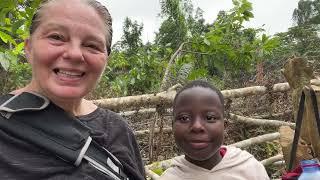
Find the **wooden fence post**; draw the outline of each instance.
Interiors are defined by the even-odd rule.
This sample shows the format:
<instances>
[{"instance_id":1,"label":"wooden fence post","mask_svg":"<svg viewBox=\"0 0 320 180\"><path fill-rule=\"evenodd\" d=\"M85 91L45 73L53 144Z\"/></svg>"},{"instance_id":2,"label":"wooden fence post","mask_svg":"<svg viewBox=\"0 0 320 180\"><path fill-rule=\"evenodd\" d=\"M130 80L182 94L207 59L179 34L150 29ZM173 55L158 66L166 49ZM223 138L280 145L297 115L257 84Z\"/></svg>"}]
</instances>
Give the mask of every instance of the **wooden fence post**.
<instances>
[{"instance_id":1,"label":"wooden fence post","mask_svg":"<svg viewBox=\"0 0 320 180\"><path fill-rule=\"evenodd\" d=\"M296 58L289 59L284 66L284 70L282 70L285 77L289 84L292 99L293 107L293 116L295 121L297 119L297 115L300 97L304 87L310 84L310 80L314 77L313 72L311 67L309 67L307 62L304 58L294 57ZM304 118L302 123L300 137L297 149L298 149L296 157L294 161L294 167L298 164L301 159L313 157L309 153L311 148L304 143L300 143L307 141L308 134L307 125ZM288 165L289 158L292 145L293 137L293 131L289 128L280 128L280 145L281 145L286 165Z\"/></svg>"}]
</instances>

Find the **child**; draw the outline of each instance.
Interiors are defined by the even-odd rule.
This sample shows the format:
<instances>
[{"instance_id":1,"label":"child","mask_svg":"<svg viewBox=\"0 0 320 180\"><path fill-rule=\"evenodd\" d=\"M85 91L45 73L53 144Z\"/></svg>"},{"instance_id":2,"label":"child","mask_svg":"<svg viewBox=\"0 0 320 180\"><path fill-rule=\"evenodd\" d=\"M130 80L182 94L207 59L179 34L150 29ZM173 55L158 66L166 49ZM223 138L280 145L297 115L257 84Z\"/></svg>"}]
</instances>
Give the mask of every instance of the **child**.
<instances>
[{"instance_id":1,"label":"child","mask_svg":"<svg viewBox=\"0 0 320 180\"><path fill-rule=\"evenodd\" d=\"M222 146L224 130L224 98L220 91L205 81L195 80L183 87L176 95L173 104L173 130L175 141L179 148L183 151L185 155L173 159L173 166L166 170L160 178L160 180L237 180L270 180L263 165L256 160L252 155L235 147Z\"/></svg>"}]
</instances>

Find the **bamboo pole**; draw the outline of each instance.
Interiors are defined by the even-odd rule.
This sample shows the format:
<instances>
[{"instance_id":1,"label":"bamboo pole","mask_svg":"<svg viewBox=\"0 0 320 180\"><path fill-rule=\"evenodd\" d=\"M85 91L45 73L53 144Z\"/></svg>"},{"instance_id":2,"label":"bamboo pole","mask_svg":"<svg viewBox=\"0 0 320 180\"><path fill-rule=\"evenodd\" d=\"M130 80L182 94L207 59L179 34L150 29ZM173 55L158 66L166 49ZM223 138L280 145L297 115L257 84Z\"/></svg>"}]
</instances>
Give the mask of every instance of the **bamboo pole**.
<instances>
[{"instance_id":1,"label":"bamboo pole","mask_svg":"<svg viewBox=\"0 0 320 180\"><path fill-rule=\"evenodd\" d=\"M237 115L230 113L229 114L231 119L238 122L254 125L267 126L272 126L276 127L285 126L295 127L295 123L286 122L277 120L261 119L250 118Z\"/></svg>"}]
</instances>

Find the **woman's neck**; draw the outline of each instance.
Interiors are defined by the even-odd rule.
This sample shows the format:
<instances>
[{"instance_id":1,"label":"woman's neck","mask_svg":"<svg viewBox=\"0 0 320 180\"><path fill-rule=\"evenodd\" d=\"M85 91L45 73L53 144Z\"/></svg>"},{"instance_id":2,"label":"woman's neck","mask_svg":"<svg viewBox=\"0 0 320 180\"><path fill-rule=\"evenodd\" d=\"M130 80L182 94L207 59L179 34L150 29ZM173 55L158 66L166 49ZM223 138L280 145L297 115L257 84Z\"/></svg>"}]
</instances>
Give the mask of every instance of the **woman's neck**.
<instances>
[{"instance_id":1,"label":"woman's neck","mask_svg":"<svg viewBox=\"0 0 320 180\"><path fill-rule=\"evenodd\" d=\"M79 116L88 114L94 111L97 107L96 105L89 101L83 98L74 99L58 98L60 97L51 96L45 93L40 91L35 88L30 84L25 87L14 91L11 93L16 94L23 92L35 92L40 94L48 98L51 102L55 104L74 116Z\"/></svg>"}]
</instances>

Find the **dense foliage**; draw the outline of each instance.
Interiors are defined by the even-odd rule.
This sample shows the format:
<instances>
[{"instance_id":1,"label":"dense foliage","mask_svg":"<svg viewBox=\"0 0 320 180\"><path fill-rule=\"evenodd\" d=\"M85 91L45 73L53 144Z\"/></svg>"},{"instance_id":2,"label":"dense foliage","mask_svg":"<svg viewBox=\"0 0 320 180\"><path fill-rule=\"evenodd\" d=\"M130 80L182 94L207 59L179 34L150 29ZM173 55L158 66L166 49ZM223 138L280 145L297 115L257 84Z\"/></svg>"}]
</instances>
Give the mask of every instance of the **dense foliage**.
<instances>
[{"instance_id":1,"label":"dense foliage","mask_svg":"<svg viewBox=\"0 0 320 180\"><path fill-rule=\"evenodd\" d=\"M24 40L28 35L28 29L30 25L32 17L37 7L39 6L40 0L27 1L23 0L7 0L5 1L0 1L0 66L0 76L1 74L0 82L2 88L0 92L4 93L12 89L23 86L31 77L30 67L28 65L25 59L23 51L24 45Z\"/></svg>"},{"instance_id":2,"label":"dense foliage","mask_svg":"<svg viewBox=\"0 0 320 180\"><path fill-rule=\"evenodd\" d=\"M320 18L320 0L301 0L293 14L295 25L286 32L280 33L273 36L267 36L262 28L246 28L243 24L254 17L251 3L246 0L233 0L233 8L228 11L220 11L216 19L211 20L209 24L205 23L202 10L194 7L191 0L160 0L161 8L160 16L162 20L160 27L156 32L156 36L154 42L143 43L141 36L143 29L143 24L126 18L123 25L123 35L121 40L114 43L112 54L109 60L109 64L96 91L92 93L90 98L113 97L157 92L164 83L166 83L166 87L192 79L203 78L213 81L222 88L230 86L232 81L240 82L239 77L246 76L256 78L263 73L263 67L281 64L288 57L293 55L318 56L318 45L320 41L318 34ZM0 2L0 79L3 93L22 86L31 79L30 70L23 53L23 41L28 35L28 30L33 13L39 4L40 0L27 1L21 0L7 0ZM167 82L162 82L166 68L169 68L169 76ZM172 61L168 61L181 45L184 44Z\"/></svg>"}]
</instances>

